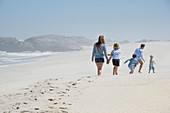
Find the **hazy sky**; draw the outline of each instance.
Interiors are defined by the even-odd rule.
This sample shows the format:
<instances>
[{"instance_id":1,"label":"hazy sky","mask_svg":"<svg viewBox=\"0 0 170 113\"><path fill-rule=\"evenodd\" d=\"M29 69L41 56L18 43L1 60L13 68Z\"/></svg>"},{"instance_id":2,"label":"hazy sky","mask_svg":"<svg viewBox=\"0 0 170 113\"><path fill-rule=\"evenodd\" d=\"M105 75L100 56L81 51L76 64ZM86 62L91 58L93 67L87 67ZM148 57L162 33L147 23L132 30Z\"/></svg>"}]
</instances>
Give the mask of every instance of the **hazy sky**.
<instances>
[{"instance_id":1,"label":"hazy sky","mask_svg":"<svg viewBox=\"0 0 170 113\"><path fill-rule=\"evenodd\" d=\"M160 39L165 40L170 39L170 0L0 0L0 37L7 37L5 36L15 37L21 39L25 39L34 36L52 34L70 36L82 36L93 39L98 38L98 35L103 34L106 38L110 38L114 40L128 40L151 39Z\"/></svg>"}]
</instances>

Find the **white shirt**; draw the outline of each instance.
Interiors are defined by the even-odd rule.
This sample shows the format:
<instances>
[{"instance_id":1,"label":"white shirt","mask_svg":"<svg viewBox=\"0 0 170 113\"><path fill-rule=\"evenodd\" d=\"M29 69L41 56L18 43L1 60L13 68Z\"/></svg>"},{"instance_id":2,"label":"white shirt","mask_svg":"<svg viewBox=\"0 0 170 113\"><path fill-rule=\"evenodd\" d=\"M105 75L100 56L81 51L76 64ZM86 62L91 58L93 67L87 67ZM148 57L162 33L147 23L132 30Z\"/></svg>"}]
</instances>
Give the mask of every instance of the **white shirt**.
<instances>
[{"instance_id":1,"label":"white shirt","mask_svg":"<svg viewBox=\"0 0 170 113\"><path fill-rule=\"evenodd\" d=\"M120 56L121 52L118 48L118 50L113 50L111 51L112 59L120 59Z\"/></svg>"}]
</instances>

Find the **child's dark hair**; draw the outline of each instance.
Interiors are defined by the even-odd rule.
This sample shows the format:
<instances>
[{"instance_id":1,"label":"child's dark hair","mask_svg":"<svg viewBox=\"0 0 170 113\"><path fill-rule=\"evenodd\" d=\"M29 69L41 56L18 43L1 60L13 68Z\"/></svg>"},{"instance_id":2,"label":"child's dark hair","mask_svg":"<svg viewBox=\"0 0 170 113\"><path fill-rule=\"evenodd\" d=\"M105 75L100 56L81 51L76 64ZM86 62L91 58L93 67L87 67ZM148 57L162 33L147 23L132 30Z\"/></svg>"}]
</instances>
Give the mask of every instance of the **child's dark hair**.
<instances>
[{"instance_id":1,"label":"child's dark hair","mask_svg":"<svg viewBox=\"0 0 170 113\"><path fill-rule=\"evenodd\" d=\"M140 48L141 46L141 48L145 47L145 44L141 44Z\"/></svg>"},{"instance_id":2,"label":"child's dark hair","mask_svg":"<svg viewBox=\"0 0 170 113\"><path fill-rule=\"evenodd\" d=\"M135 58L136 58L136 54L133 54L132 57Z\"/></svg>"}]
</instances>

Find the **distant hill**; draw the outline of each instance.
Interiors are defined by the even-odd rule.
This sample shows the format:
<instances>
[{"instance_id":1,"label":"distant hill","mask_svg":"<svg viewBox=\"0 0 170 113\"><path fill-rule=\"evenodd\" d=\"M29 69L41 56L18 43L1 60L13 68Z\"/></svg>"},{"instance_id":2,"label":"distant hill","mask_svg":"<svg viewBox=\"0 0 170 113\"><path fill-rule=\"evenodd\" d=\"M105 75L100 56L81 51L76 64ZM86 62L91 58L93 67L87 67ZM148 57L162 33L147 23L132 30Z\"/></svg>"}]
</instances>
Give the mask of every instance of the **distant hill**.
<instances>
[{"instance_id":1,"label":"distant hill","mask_svg":"<svg viewBox=\"0 0 170 113\"><path fill-rule=\"evenodd\" d=\"M116 40L106 39L106 44L109 45L113 45L115 43L123 44L130 43L128 40L124 40L120 41Z\"/></svg>"},{"instance_id":2,"label":"distant hill","mask_svg":"<svg viewBox=\"0 0 170 113\"><path fill-rule=\"evenodd\" d=\"M28 44L22 41L18 41L16 38L8 37L0 37L0 51L14 52L29 51L33 49L34 48L30 48L32 47Z\"/></svg>"},{"instance_id":3,"label":"distant hill","mask_svg":"<svg viewBox=\"0 0 170 113\"><path fill-rule=\"evenodd\" d=\"M114 40L107 38L104 40L106 41L106 45L111 46L115 43L124 44L129 43L131 42L127 40L117 41L119 40ZM99 40L93 40L95 39L91 40L91 42L95 43Z\"/></svg>"},{"instance_id":4,"label":"distant hill","mask_svg":"<svg viewBox=\"0 0 170 113\"><path fill-rule=\"evenodd\" d=\"M42 52L46 51L61 52L66 51L70 51L81 50L82 48L82 46L86 46L91 44L90 40L86 38L82 37L79 37L75 36L71 37L55 35L43 35L41 36L35 36L27 39L23 41L20 41L15 38L9 37L0 37L0 51L14 52L31 51L42 51Z\"/></svg>"},{"instance_id":5,"label":"distant hill","mask_svg":"<svg viewBox=\"0 0 170 113\"><path fill-rule=\"evenodd\" d=\"M152 42L159 42L161 40L153 40L143 39L135 42L137 43L141 43Z\"/></svg>"},{"instance_id":6,"label":"distant hill","mask_svg":"<svg viewBox=\"0 0 170 113\"><path fill-rule=\"evenodd\" d=\"M44 52L46 51L59 52L74 51L81 50L83 46L91 46L99 40L91 40L84 37L78 36L70 36L52 35L40 35L42 36L37 36L31 37L25 40L21 41L20 42L17 38L11 37L0 37L0 51L15 52L32 51L39 51ZM131 43L128 40L118 41L110 39L105 39L106 41L106 45L112 46L115 43L123 44L127 43ZM146 40L141 40L144 41Z\"/></svg>"}]
</instances>

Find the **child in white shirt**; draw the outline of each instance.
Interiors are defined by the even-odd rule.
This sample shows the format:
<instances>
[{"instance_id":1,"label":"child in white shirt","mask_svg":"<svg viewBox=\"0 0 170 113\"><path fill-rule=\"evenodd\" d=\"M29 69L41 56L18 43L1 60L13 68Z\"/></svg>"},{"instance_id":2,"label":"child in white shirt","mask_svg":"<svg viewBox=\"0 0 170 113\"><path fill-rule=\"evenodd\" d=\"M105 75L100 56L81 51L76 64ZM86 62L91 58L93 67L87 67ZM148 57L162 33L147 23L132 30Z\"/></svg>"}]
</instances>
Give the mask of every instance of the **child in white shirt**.
<instances>
[{"instance_id":1,"label":"child in white shirt","mask_svg":"<svg viewBox=\"0 0 170 113\"><path fill-rule=\"evenodd\" d=\"M120 65L120 53L121 55L120 47L118 43L115 43L113 46L113 50L111 52L110 57L107 63L109 64L109 63L112 57L112 62L114 66L113 69L113 75L118 75L118 68Z\"/></svg>"}]
</instances>

